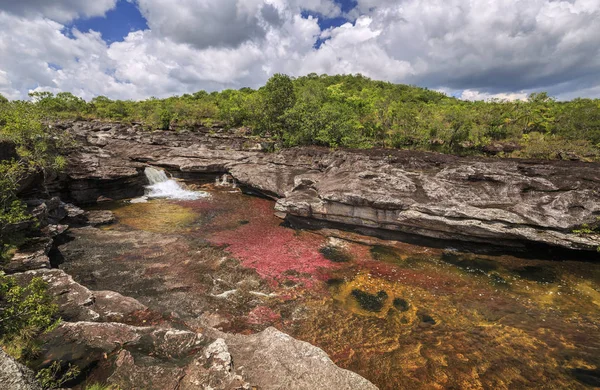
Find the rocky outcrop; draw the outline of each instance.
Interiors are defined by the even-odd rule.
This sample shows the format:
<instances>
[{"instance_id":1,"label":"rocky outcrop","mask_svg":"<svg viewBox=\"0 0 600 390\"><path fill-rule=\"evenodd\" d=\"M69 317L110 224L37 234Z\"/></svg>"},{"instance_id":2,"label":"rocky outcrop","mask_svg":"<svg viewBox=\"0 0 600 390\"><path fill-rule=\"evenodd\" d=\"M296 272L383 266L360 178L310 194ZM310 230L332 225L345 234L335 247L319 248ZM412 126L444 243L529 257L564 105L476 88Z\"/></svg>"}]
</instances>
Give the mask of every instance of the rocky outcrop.
<instances>
[{"instance_id":1,"label":"rocky outcrop","mask_svg":"<svg viewBox=\"0 0 600 390\"><path fill-rule=\"evenodd\" d=\"M111 291L92 291L73 280L71 276L58 269L40 269L12 275L20 285L26 285L34 278L40 278L48 284L48 293L59 307L59 315L66 321L123 321L136 313L147 310L146 306L134 299Z\"/></svg>"},{"instance_id":2,"label":"rocky outcrop","mask_svg":"<svg viewBox=\"0 0 600 390\"><path fill-rule=\"evenodd\" d=\"M68 361L83 368L96 368L103 373L105 383L128 389L249 389L253 388L270 389L377 389L370 382L356 374L338 367L318 348L292 338L272 328L251 336L224 335L216 338L208 335L182 330L148 327L138 327L117 323L76 322L63 324L45 336L43 358Z\"/></svg>"},{"instance_id":3,"label":"rocky outcrop","mask_svg":"<svg viewBox=\"0 0 600 390\"><path fill-rule=\"evenodd\" d=\"M572 233L584 224L595 225L600 217L600 164L571 161L536 161L508 159L465 158L438 154L397 150L333 151L317 148L294 148L275 153L263 153L265 142L248 136L211 129L199 129L195 131L144 131L138 126L84 122L64 124L81 144L70 156L71 165L65 176L54 184L55 190L79 202L93 202L99 199L132 197L141 194L145 180L141 170L147 165L162 167L181 177L204 178L229 173L244 189L277 199L276 211L279 216L305 218L318 221L341 223L355 227L414 234L434 238L517 246L527 243L537 243L577 250L596 251L600 243L600 235Z\"/></svg>"},{"instance_id":4,"label":"rocky outcrop","mask_svg":"<svg viewBox=\"0 0 600 390\"><path fill-rule=\"evenodd\" d=\"M43 268L51 268L49 256L48 255L53 244L53 240L50 238L38 238L32 240L25 246L19 249L7 264L0 265L0 269L4 271L5 273L10 274Z\"/></svg>"},{"instance_id":5,"label":"rocky outcrop","mask_svg":"<svg viewBox=\"0 0 600 390\"><path fill-rule=\"evenodd\" d=\"M261 332L250 336L223 334L223 346L228 350L237 366L244 366L243 376L249 383L262 389L313 389L316 385L320 388L327 389L373 389L377 388L365 379L348 371L338 368L322 350L308 343L296 340L274 328L268 328Z\"/></svg>"},{"instance_id":6,"label":"rocky outcrop","mask_svg":"<svg viewBox=\"0 0 600 390\"><path fill-rule=\"evenodd\" d=\"M42 390L42 388L36 380L34 374L31 370L17 362L0 348L0 388L14 390Z\"/></svg>"}]
</instances>

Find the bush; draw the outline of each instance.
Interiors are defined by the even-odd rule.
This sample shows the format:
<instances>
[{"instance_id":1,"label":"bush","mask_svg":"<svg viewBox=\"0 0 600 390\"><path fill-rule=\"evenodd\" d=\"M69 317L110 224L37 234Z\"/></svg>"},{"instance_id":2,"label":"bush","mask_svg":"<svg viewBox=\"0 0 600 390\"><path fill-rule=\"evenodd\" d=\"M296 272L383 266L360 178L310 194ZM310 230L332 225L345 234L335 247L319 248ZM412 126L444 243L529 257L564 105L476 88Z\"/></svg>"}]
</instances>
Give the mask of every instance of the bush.
<instances>
[{"instance_id":1,"label":"bush","mask_svg":"<svg viewBox=\"0 0 600 390\"><path fill-rule=\"evenodd\" d=\"M23 287L19 286L12 277L0 272L0 343L7 352L16 359L26 363L31 359L35 358L38 348L35 340L40 334L53 328L58 322L57 313L59 308L53 302L52 298L47 294L47 284L40 278L33 278L27 286Z\"/></svg>"}]
</instances>

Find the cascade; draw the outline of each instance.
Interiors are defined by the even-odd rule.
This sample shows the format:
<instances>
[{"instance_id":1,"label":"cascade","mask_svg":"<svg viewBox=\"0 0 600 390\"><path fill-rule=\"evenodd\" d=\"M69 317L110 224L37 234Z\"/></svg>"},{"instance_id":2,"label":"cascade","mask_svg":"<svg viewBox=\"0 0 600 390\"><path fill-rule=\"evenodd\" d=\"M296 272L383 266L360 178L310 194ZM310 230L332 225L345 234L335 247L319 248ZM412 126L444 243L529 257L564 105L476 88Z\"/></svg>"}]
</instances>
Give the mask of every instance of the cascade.
<instances>
[{"instance_id":1,"label":"cascade","mask_svg":"<svg viewBox=\"0 0 600 390\"><path fill-rule=\"evenodd\" d=\"M150 184L146 187L146 196L149 198L163 198L181 200L195 200L209 196L209 193L198 191L192 191L182 188L178 182L168 177L164 171L151 167L147 167L144 172Z\"/></svg>"}]
</instances>

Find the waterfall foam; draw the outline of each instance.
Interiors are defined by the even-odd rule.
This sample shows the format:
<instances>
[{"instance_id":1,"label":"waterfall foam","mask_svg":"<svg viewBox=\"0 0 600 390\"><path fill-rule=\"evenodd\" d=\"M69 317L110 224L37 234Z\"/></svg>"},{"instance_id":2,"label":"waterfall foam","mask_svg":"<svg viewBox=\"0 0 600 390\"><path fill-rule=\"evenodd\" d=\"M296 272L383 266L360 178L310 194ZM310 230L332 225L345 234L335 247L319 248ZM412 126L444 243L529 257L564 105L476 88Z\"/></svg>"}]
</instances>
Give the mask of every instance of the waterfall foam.
<instances>
[{"instance_id":1,"label":"waterfall foam","mask_svg":"<svg viewBox=\"0 0 600 390\"><path fill-rule=\"evenodd\" d=\"M209 196L207 192L185 190L174 180L169 178L164 171L156 169L148 166L145 170L145 174L150 184L145 188L147 189L146 198L163 198L181 200L195 200Z\"/></svg>"}]
</instances>

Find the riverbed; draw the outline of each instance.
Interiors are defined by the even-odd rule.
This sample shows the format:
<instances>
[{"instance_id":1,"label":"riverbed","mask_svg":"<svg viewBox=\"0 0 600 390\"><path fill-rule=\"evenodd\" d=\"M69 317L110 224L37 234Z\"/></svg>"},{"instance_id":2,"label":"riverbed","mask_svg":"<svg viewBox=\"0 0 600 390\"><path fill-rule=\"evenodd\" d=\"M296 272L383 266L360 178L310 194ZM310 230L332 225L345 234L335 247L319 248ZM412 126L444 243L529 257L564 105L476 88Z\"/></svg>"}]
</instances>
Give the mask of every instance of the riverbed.
<instances>
[{"instance_id":1,"label":"riverbed","mask_svg":"<svg viewBox=\"0 0 600 390\"><path fill-rule=\"evenodd\" d=\"M200 332L207 325L224 331L249 334L272 326L323 349L340 366L361 374L382 389L500 389L509 388L582 389L600 385L600 264L568 256L557 261L485 253L485 248L475 253L448 245L424 246L384 240L334 229L306 230L294 229L274 216L272 200L249 196L229 186L204 185L197 188L210 195L196 200L151 200L145 203L117 202L100 206L114 211L118 222L110 227L73 229L70 240L59 247L63 257L60 267L90 289L115 291L135 298L152 309L155 315L141 320L150 324L163 322Z\"/></svg>"}]
</instances>

